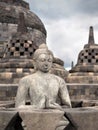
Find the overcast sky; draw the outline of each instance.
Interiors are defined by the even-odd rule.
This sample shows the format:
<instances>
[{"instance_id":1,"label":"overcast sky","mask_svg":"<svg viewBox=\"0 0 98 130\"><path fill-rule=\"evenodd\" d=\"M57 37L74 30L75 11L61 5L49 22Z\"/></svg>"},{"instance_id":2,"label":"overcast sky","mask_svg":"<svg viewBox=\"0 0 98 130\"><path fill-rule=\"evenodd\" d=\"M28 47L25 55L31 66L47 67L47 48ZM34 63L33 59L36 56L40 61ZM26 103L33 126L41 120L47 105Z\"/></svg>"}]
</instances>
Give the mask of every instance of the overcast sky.
<instances>
[{"instance_id":1,"label":"overcast sky","mask_svg":"<svg viewBox=\"0 0 98 130\"><path fill-rule=\"evenodd\" d=\"M71 63L73 60L75 65L77 62L77 58L79 53L83 48L85 46L83 45L88 43L89 26L94 26L95 42L98 43L98 0L24 0L30 3L30 10L34 12L40 18L44 24L47 31L47 43L48 47L52 50L55 56L58 57L63 60L65 64L65 68L70 67L71 65Z\"/></svg>"}]
</instances>

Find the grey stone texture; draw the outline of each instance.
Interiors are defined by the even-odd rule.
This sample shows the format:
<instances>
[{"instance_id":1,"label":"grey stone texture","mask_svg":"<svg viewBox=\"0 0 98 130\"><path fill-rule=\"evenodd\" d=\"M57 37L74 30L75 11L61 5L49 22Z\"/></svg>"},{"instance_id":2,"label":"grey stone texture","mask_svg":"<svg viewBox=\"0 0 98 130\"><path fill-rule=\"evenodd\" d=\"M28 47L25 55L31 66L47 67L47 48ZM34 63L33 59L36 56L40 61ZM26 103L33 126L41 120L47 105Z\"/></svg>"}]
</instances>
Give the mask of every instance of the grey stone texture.
<instances>
[{"instance_id":1,"label":"grey stone texture","mask_svg":"<svg viewBox=\"0 0 98 130\"><path fill-rule=\"evenodd\" d=\"M1 116L0 125L0 130L25 130L23 129L30 130L58 130L58 129L59 127L59 123L61 120L63 116L63 115L68 119L69 123L67 126L65 126L64 130L98 130L98 108L96 107L87 107L85 108L74 108L66 109L64 114L64 111L54 110L49 110L45 109L40 111L35 110L31 111L23 110L16 110L13 108L9 108L4 110L0 110L0 118ZM64 129L59 129L59 130L63 130Z\"/></svg>"},{"instance_id":2,"label":"grey stone texture","mask_svg":"<svg viewBox=\"0 0 98 130\"><path fill-rule=\"evenodd\" d=\"M54 58L53 61L53 63L50 73L57 75L64 79L66 82L66 77L68 76L69 72L64 68L63 61L62 60L58 58Z\"/></svg>"},{"instance_id":3,"label":"grey stone texture","mask_svg":"<svg viewBox=\"0 0 98 130\"><path fill-rule=\"evenodd\" d=\"M17 90L18 84L0 84L0 102L1 100L0 105L2 105L4 103L6 104L8 103L4 101L14 101L15 99ZM2 102L3 102L3 103L2 103Z\"/></svg>"},{"instance_id":4,"label":"grey stone texture","mask_svg":"<svg viewBox=\"0 0 98 130\"><path fill-rule=\"evenodd\" d=\"M59 123L61 119L64 114L64 113L63 111L55 110L46 110L48 109L45 110L29 112L24 111L20 111L19 114L25 125L27 130L55 130Z\"/></svg>"},{"instance_id":5,"label":"grey stone texture","mask_svg":"<svg viewBox=\"0 0 98 130\"><path fill-rule=\"evenodd\" d=\"M48 109L39 111L36 110L34 111L20 110L10 109L12 108L4 110L0 110L0 130L25 130L23 129L28 130L55 130L59 123L61 119L64 114L64 112L63 111L55 110L46 110Z\"/></svg>"},{"instance_id":6,"label":"grey stone texture","mask_svg":"<svg viewBox=\"0 0 98 130\"><path fill-rule=\"evenodd\" d=\"M44 109L44 108L48 109L52 108L53 109L60 109L65 106L66 107L71 107L71 103L68 91L64 80L58 76L54 75L55 74L50 74L49 72L52 66L53 60L53 54L48 48L46 45L47 44L41 44L38 49L34 52L33 57L34 63L35 73L32 74L24 77L20 80L19 85L17 92L16 99L16 107L20 108L31 107L31 109ZM31 105L29 106L26 105L27 95L31 96L30 97L30 101Z\"/></svg>"},{"instance_id":7,"label":"grey stone texture","mask_svg":"<svg viewBox=\"0 0 98 130\"><path fill-rule=\"evenodd\" d=\"M11 122L12 118L18 113L14 111L10 112L12 111L0 110L0 130L6 130L7 125Z\"/></svg>"},{"instance_id":8,"label":"grey stone texture","mask_svg":"<svg viewBox=\"0 0 98 130\"><path fill-rule=\"evenodd\" d=\"M13 39L9 42L11 43L6 44L5 49L6 47L5 52L3 57L6 58L10 58L8 57L13 58L18 58L16 59L20 58L18 59L23 58L28 58L32 59L34 51L38 48L33 42L34 41L19 39L20 38L16 39Z\"/></svg>"},{"instance_id":9,"label":"grey stone texture","mask_svg":"<svg viewBox=\"0 0 98 130\"><path fill-rule=\"evenodd\" d=\"M13 3L9 2L3 1L4 2L0 1L0 41L8 41L8 40L12 34L14 31L14 33L17 32L17 26L19 19L19 15L20 13L24 13L25 15L25 22L27 29L28 27L28 32L31 33L34 38L33 39L35 42L35 44L39 45L43 42L45 42L46 36L46 31L44 26L40 19L32 12L30 12L29 8L24 8L26 7L21 6L18 4L15 5L15 3L20 3L25 1L20 0L22 1L15 2L11 2Z\"/></svg>"},{"instance_id":10,"label":"grey stone texture","mask_svg":"<svg viewBox=\"0 0 98 130\"><path fill-rule=\"evenodd\" d=\"M97 86L98 82L98 61L97 63L98 59L98 45L96 44L95 44L94 40L94 36L93 27L90 27L89 31L89 35L88 44L84 45L84 49L80 52L78 57L77 64L74 66L72 68L69 72L68 77L67 75L66 82L71 84L68 85L70 95L71 97L71 99L78 100L97 100L98 98L98 84Z\"/></svg>"},{"instance_id":11,"label":"grey stone texture","mask_svg":"<svg viewBox=\"0 0 98 130\"><path fill-rule=\"evenodd\" d=\"M97 130L98 128L98 124L97 126L98 122L98 109L96 108L79 108L75 109L77 108L73 109L75 108L67 110L66 110L65 114L65 118L66 116L68 120L69 118L70 123L69 124L64 130L86 130L84 129L89 130Z\"/></svg>"},{"instance_id":12,"label":"grey stone texture","mask_svg":"<svg viewBox=\"0 0 98 130\"><path fill-rule=\"evenodd\" d=\"M75 100L73 101L78 100L82 101L83 99L83 101L86 100L98 100L98 85L96 84L71 84L67 85L67 86L69 93L69 94L71 98L71 100Z\"/></svg>"},{"instance_id":13,"label":"grey stone texture","mask_svg":"<svg viewBox=\"0 0 98 130\"><path fill-rule=\"evenodd\" d=\"M28 3L25 2L21 0L17 1L18 0L12 0L8 1L4 0L1 0L0 3L0 82L1 84L5 83L9 83L9 84L13 83L14 85L15 83L17 84L22 77L30 74L34 72L34 63L32 59L34 51L37 49L40 44L45 43L46 43L46 31L44 26L38 16L36 16L32 11L31 13L28 7ZM63 61L57 58L54 58L53 65L51 71L51 73L53 73L65 79L68 73L64 68L64 64ZM21 4L24 3L26 4Z\"/></svg>"},{"instance_id":14,"label":"grey stone texture","mask_svg":"<svg viewBox=\"0 0 98 130\"><path fill-rule=\"evenodd\" d=\"M13 108L15 106L15 102L10 100L11 101L0 101L0 110L4 110L3 109L5 110L5 108Z\"/></svg>"},{"instance_id":15,"label":"grey stone texture","mask_svg":"<svg viewBox=\"0 0 98 130\"><path fill-rule=\"evenodd\" d=\"M67 82L72 83L98 83L98 45L96 44L95 44L94 40L93 27L90 27L89 34L88 44L85 45L83 50L80 52L78 57L77 64L71 69L69 74L66 80Z\"/></svg>"},{"instance_id":16,"label":"grey stone texture","mask_svg":"<svg viewBox=\"0 0 98 130\"><path fill-rule=\"evenodd\" d=\"M25 8L29 9L29 4L26 2L22 0L0 0L0 2L4 2L8 4L10 4L14 5L12 4L16 5L21 6Z\"/></svg>"},{"instance_id":17,"label":"grey stone texture","mask_svg":"<svg viewBox=\"0 0 98 130\"><path fill-rule=\"evenodd\" d=\"M98 99L98 85L90 85L92 84L85 85L81 85L77 84L79 85L73 84L75 85L67 85L67 86L71 100L72 101L77 102L77 99L80 103L82 101L83 103L82 104L86 101L84 100L88 100L89 101L87 102L91 102L92 105L92 100L94 100L95 103L93 104L97 105L98 103L96 102ZM15 100L15 97L17 92L18 84L0 84L0 101L6 101ZM89 106L89 104L89 103L88 104L88 105L85 106ZM84 106L83 104L82 106Z\"/></svg>"}]
</instances>

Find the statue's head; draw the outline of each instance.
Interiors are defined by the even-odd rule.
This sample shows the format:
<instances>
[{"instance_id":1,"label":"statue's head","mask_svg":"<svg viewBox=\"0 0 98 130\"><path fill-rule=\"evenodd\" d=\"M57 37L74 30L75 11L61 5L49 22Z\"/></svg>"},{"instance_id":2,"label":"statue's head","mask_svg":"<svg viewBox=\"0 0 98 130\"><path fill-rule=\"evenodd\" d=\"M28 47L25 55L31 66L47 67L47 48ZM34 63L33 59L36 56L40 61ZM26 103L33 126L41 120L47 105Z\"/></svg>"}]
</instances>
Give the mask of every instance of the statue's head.
<instances>
[{"instance_id":1,"label":"statue's head","mask_svg":"<svg viewBox=\"0 0 98 130\"><path fill-rule=\"evenodd\" d=\"M46 44L41 44L37 50L35 52L33 56L33 60L35 61L35 65L36 69L41 71L45 73L49 72L50 68L51 70L53 59L53 54L49 49L48 51L48 46L47 48Z\"/></svg>"}]
</instances>

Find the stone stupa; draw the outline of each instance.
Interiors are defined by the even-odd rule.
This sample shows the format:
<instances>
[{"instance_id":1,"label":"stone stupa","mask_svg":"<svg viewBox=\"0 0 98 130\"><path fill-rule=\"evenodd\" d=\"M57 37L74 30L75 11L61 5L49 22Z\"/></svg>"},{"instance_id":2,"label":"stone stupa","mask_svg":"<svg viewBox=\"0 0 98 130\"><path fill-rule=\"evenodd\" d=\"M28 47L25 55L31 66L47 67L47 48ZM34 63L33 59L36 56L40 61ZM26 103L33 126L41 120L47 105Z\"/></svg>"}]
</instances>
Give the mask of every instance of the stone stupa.
<instances>
[{"instance_id":1,"label":"stone stupa","mask_svg":"<svg viewBox=\"0 0 98 130\"><path fill-rule=\"evenodd\" d=\"M89 35L88 44L84 45L84 49L80 51L79 55L78 56L77 64L71 69L69 74L67 78L67 82L72 83L98 83L98 44L95 44L94 37L93 27L91 26L89 30Z\"/></svg>"},{"instance_id":2,"label":"stone stupa","mask_svg":"<svg viewBox=\"0 0 98 130\"><path fill-rule=\"evenodd\" d=\"M35 44L39 45L43 42L45 42L46 38L46 30L44 26L44 25L40 19L35 13L31 12L29 7L29 3L26 2L22 0L0 0L0 43L2 43L9 40L9 39L12 35L13 33L17 32L17 27L19 19L19 15L21 12L24 13L25 21L26 26L29 33L32 34L32 38L35 43Z\"/></svg>"},{"instance_id":3,"label":"stone stupa","mask_svg":"<svg viewBox=\"0 0 98 130\"><path fill-rule=\"evenodd\" d=\"M89 33L88 44L85 44L83 50L81 50L78 56L77 63L76 65L72 67L72 68L69 72L68 76L67 76L66 80L68 84L68 87L69 93L71 96L71 100L73 100L73 102L77 102L76 101L80 103L80 106L89 106L89 105L93 106L97 104L98 96L98 44L95 44L93 28L92 25L89 29Z\"/></svg>"},{"instance_id":4,"label":"stone stupa","mask_svg":"<svg viewBox=\"0 0 98 130\"><path fill-rule=\"evenodd\" d=\"M22 0L0 0L0 95L4 94L1 96L0 100L5 100L14 98L16 94L16 90L18 85L19 80L24 76L28 75L34 72L34 67L32 58L33 56L34 51L38 48L40 44L45 43L46 43L46 30L43 23L41 21L38 16L37 16L32 12L29 9L29 4ZM54 57L53 64L52 68L50 73L53 73L65 79L68 73L64 68L64 63L61 59L57 58Z\"/></svg>"}]
</instances>

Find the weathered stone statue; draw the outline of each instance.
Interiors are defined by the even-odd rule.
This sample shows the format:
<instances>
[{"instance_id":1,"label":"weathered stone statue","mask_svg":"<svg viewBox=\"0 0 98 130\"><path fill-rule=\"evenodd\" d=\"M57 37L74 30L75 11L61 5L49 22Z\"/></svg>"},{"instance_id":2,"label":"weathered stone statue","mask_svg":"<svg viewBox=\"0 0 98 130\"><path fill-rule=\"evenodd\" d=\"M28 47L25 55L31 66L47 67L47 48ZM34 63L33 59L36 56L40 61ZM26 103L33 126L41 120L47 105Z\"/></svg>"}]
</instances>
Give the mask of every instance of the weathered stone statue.
<instances>
[{"instance_id":1,"label":"weathered stone statue","mask_svg":"<svg viewBox=\"0 0 98 130\"><path fill-rule=\"evenodd\" d=\"M67 107L71 107L71 104L68 91L64 80L61 78L53 74L50 74L49 71L52 66L53 56L52 52L47 48L46 44L41 44L38 49L35 51L33 59L35 63L35 66L36 72L32 74L21 79L19 83L19 87L17 92L16 101L16 107L19 108L23 108L40 109L59 109ZM26 98L29 93L30 99L30 101L31 105L26 105Z\"/></svg>"}]
</instances>

